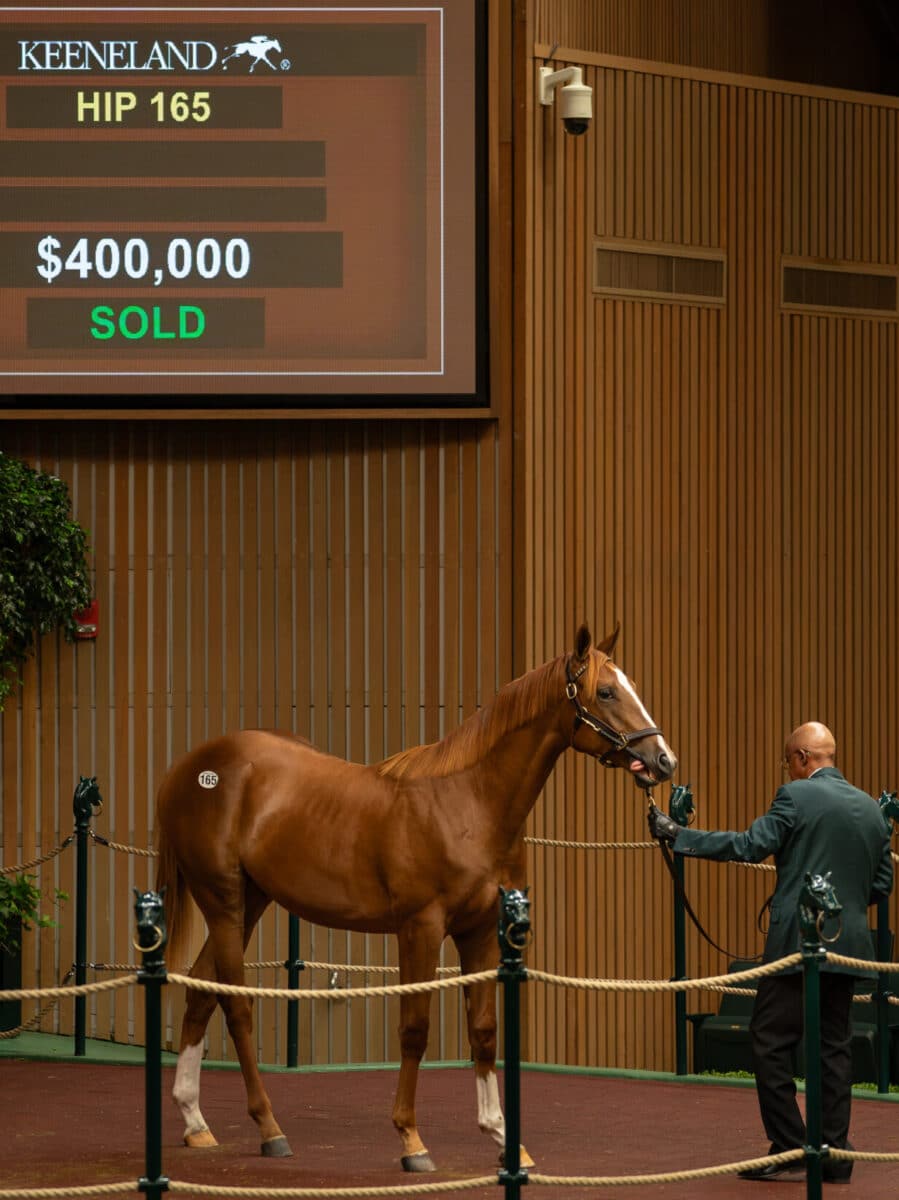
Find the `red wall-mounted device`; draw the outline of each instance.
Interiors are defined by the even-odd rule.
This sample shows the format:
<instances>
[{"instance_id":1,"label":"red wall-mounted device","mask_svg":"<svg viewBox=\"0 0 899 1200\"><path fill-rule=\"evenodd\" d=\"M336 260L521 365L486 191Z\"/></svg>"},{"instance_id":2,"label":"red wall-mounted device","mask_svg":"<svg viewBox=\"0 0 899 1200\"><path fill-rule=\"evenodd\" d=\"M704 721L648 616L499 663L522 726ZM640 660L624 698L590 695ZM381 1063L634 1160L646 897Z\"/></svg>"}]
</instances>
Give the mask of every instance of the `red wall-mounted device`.
<instances>
[{"instance_id":1,"label":"red wall-mounted device","mask_svg":"<svg viewBox=\"0 0 899 1200\"><path fill-rule=\"evenodd\" d=\"M99 611L98 600L95 598L83 609L73 614L76 623L75 634L76 639L82 640L93 639L97 638L99 619Z\"/></svg>"}]
</instances>

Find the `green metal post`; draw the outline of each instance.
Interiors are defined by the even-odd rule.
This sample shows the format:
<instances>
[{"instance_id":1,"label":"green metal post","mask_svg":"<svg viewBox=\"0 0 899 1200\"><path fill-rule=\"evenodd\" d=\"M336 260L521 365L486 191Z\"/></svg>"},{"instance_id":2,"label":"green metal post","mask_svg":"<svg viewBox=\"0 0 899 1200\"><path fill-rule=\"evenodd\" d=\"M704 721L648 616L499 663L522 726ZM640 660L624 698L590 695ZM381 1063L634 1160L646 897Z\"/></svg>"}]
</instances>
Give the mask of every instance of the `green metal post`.
<instances>
[{"instance_id":1,"label":"green metal post","mask_svg":"<svg viewBox=\"0 0 899 1200\"><path fill-rule=\"evenodd\" d=\"M168 982L163 953L167 938L162 897L154 892L140 893L136 891L135 911L138 931L135 946L143 952L143 962L138 974L138 982L145 987L145 1172L136 1186L152 1200L158 1200L169 1187L169 1179L162 1174L162 1066L161 1059L162 987Z\"/></svg>"},{"instance_id":2,"label":"green metal post","mask_svg":"<svg viewBox=\"0 0 899 1200\"><path fill-rule=\"evenodd\" d=\"M674 889L673 915L674 961L673 982L686 979L686 915L682 897L685 871L683 855L673 855L673 864L680 887ZM687 1033L686 994L678 991L675 995L675 1034L676 1074L683 1075L687 1074ZM687 826L694 809L692 792L689 785L677 785L672 789L669 805L669 814L680 826Z\"/></svg>"},{"instance_id":3,"label":"green metal post","mask_svg":"<svg viewBox=\"0 0 899 1200\"><path fill-rule=\"evenodd\" d=\"M807 1200L820 1200L822 1193L822 1168L821 1157L822 1135L821 1045L820 973L820 963L826 952L821 945L813 946L804 942L802 946L804 974L804 1010L806 1077L806 1142Z\"/></svg>"},{"instance_id":4,"label":"green metal post","mask_svg":"<svg viewBox=\"0 0 899 1200\"><path fill-rule=\"evenodd\" d=\"M521 1166L520 1155L521 1131L520 1064L520 984L527 979L522 960L522 951L529 942L531 930L527 889L506 891L501 888L499 939L501 960L499 978L503 986L505 1138L503 1166L499 1173L498 1181L503 1187L507 1200L518 1200L521 1187L528 1182L527 1170Z\"/></svg>"},{"instance_id":5,"label":"green metal post","mask_svg":"<svg viewBox=\"0 0 899 1200\"><path fill-rule=\"evenodd\" d=\"M289 934L288 958L285 964L288 974L288 988L298 990L300 972L306 965L299 959L299 918L293 914L289 914L288 936ZM289 1000L287 1008L287 1067L298 1068L298 1029L299 1001Z\"/></svg>"},{"instance_id":6,"label":"green metal post","mask_svg":"<svg viewBox=\"0 0 899 1200\"><path fill-rule=\"evenodd\" d=\"M806 1144L804 1148L806 1157L807 1200L822 1200L822 1159L827 1153L827 1148L822 1146L821 1001L820 970L822 962L826 960L826 950L821 941L821 925L825 917L836 917L841 909L836 897L829 887L830 873L824 876L806 872L806 884L799 901L804 1000L804 1036L806 1071Z\"/></svg>"},{"instance_id":7,"label":"green metal post","mask_svg":"<svg viewBox=\"0 0 899 1200\"><path fill-rule=\"evenodd\" d=\"M87 956L87 931L89 880L88 875L88 841L93 810L102 804L98 791L90 785L95 785L95 778L81 777L73 797L73 809L75 820L76 852L76 920L75 943L75 985L86 984ZM74 1046L74 1056L84 1056L86 1052L86 996L80 995L75 998L74 1015L75 1019Z\"/></svg>"},{"instance_id":8,"label":"green metal post","mask_svg":"<svg viewBox=\"0 0 899 1200\"><path fill-rule=\"evenodd\" d=\"M889 1093L890 1071L890 1036L889 1003L891 995L890 978L886 972L878 972L876 991L876 1016L878 1053L877 1072L877 1093L884 1094ZM885 899L877 903L877 960L890 961L892 957L892 939L889 923L889 901ZM899 804L896 793L883 790L878 801L889 835L893 833L895 819L899 818Z\"/></svg>"},{"instance_id":9,"label":"green metal post","mask_svg":"<svg viewBox=\"0 0 899 1200\"><path fill-rule=\"evenodd\" d=\"M889 1094L890 1073L890 1048L889 1003L890 991L886 972L880 971L877 976L876 995L876 1014L878 1057L877 1074L877 1084L878 1094ZM889 899L883 899L877 903L877 936L876 940L878 960L884 962L891 960L891 941L889 925Z\"/></svg>"}]
</instances>

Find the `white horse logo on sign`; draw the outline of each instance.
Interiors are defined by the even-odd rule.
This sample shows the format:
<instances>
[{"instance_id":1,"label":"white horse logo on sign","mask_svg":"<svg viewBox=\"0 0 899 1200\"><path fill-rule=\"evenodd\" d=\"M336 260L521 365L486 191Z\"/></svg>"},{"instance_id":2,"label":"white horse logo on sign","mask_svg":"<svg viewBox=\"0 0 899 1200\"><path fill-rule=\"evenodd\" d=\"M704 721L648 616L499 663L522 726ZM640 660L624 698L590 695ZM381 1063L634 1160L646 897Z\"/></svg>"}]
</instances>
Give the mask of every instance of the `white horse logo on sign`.
<instances>
[{"instance_id":1,"label":"white horse logo on sign","mask_svg":"<svg viewBox=\"0 0 899 1200\"><path fill-rule=\"evenodd\" d=\"M227 69L225 64L232 59L240 56L247 55L253 60L248 71L253 72L260 62L264 62L273 70L277 71L278 67L268 59L269 52L273 50L281 54L281 46L279 41L264 35L254 35L246 41L225 47L225 51L230 51L222 61L223 68Z\"/></svg>"}]
</instances>

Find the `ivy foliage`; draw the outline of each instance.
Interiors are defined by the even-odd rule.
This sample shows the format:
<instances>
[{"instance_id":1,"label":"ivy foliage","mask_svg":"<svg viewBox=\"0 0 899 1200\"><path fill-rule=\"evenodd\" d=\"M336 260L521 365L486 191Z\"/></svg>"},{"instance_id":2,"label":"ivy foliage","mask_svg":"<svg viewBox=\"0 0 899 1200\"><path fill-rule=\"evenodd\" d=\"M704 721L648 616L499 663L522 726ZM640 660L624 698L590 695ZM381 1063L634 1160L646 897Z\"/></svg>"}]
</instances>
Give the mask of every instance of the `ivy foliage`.
<instances>
[{"instance_id":1,"label":"ivy foliage","mask_svg":"<svg viewBox=\"0 0 899 1200\"><path fill-rule=\"evenodd\" d=\"M33 927L44 928L55 926L56 922L51 917L41 914L39 910L42 894L35 884L35 877L26 873L12 876L0 876L0 949L10 954L15 954L19 948L21 932L29 930ZM68 894L56 889L51 901L56 904L68 899Z\"/></svg>"},{"instance_id":2,"label":"ivy foliage","mask_svg":"<svg viewBox=\"0 0 899 1200\"><path fill-rule=\"evenodd\" d=\"M18 670L29 655L33 654L39 637L60 628L70 642L75 633L74 613L88 605L91 595L86 558L88 533L72 518L68 486L57 477L37 471L0 451L0 709L19 683Z\"/></svg>"}]
</instances>

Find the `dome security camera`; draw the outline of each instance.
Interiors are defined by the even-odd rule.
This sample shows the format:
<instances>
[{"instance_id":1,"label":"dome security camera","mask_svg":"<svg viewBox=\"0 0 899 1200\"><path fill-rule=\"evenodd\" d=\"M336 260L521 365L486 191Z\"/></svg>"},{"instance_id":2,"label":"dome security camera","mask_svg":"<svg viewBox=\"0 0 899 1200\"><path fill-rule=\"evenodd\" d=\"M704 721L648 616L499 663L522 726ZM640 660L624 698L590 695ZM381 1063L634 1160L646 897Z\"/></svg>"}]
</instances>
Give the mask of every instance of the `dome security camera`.
<instances>
[{"instance_id":1,"label":"dome security camera","mask_svg":"<svg viewBox=\"0 0 899 1200\"><path fill-rule=\"evenodd\" d=\"M560 113L566 132L573 136L579 136L586 132L592 119L592 89L583 83L582 69L578 67L570 67L555 71L547 67L540 67L538 81L540 103L545 106L552 105L555 97L555 91L560 84L565 84L559 90L560 98Z\"/></svg>"}]
</instances>

